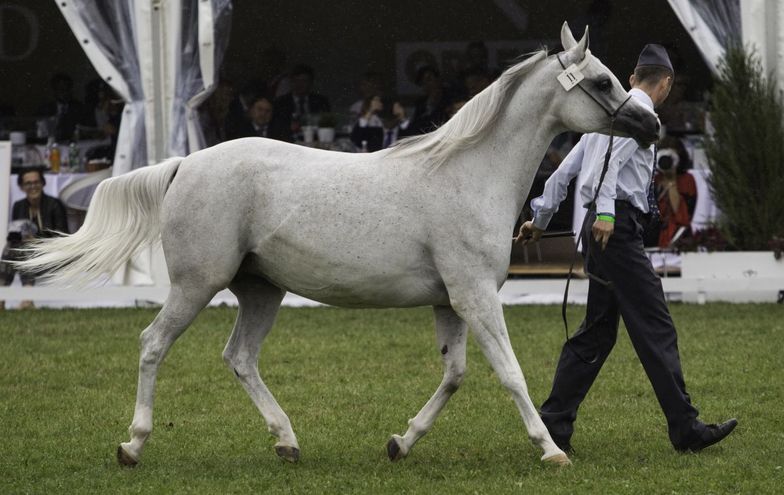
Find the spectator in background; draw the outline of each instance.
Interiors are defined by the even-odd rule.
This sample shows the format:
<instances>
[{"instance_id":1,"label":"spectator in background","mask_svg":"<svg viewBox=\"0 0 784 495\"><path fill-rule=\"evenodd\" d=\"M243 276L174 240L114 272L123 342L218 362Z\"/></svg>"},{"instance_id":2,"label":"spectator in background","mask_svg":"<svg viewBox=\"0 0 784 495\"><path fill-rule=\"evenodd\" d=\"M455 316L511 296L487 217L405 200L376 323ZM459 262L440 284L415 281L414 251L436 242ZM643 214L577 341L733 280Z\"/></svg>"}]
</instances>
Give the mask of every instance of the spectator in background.
<instances>
[{"instance_id":1,"label":"spectator in background","mask_svg":"<svg viewBox=\"0 0 784 495\"><path fill-rule=\"evenodd\" d=\"M661 248L669 247L676 233L683 229L683 233L679 237L691 235L691 220L695 209L697 198L697 192L696 183L693 177L687 170L691 168L691 160L681 140L673 137L669 136L661 141L657 154L656 173L654 179L655 187L660 213L660 226L656 243Z\"/></svg>"},{"instance_id":2,"label":"spectator in background","mask_svg":"<svg viewBox=\"0 0 784 495\"><path fill-rule=\"evenodd\" d=\"M473 41L467 44L462 56L460 67L456 80L451 82L453 93L461 95L469 99L479 92L496 79L500 75L501 71L496 68L489 67L489 50L483 41Z\"/></svg>"},{"instance_id":3,"label":"spectator in background","mask_svg":"<svg viewBox=\"0 0 784 495\"><path fill-rule=\"evenodd\" d=\"M475 68L464 72L463 83L466 92L466 96L469 100L486 88L492 83L492 80L488 73L479 68Z\"/></svg>"},{"instance_id":4,"label":"spectator in background","mask_svg":"<svg viewBox=\"0 0 784 495\"><path fill-rule=\"evenodd\" d=\"M211 146L227 140L226 128L226 124L232 102L235 98L235 91L234 84L225 78L221 78L213 92L199 109L200 118L205 137L206 145Z\"/></svg>"},{"instance_id":5,"label":"spectator in background","mask_svg":"<svg viewBox=\"0 0 784 495\"><path fill-rule=\"evenodd\" d=\"M253 101L258 97L267 94L266 90L267 86L265 79L255 77L248 81L230 101L224 121L224 134L226 139L233 139L244 134L247 128L249 116L248 112Z\"/></svg>"},{"instance_id":6,"label":"spectator in background","mask_svg":"<svg viewBox=\"0 0 784 495\"><path fill-rule=\"evenodd\" d=\"M256 97L251 101L244 120L236 127L232 129L232 134L226 136L229 140L244 137L262 137L290 142L292 140L289 128L283 126L280 122L274 119L274 106L269 97L262 95Z\"/></svg>"},{"instance_id":7,"label":"spectator in background","mask_svg":"<svg viewBox=\"0 0 784 495\"><path fill-rule=\"evenodd\" d=\"M42 191L46 183L42 169L32 169L18 175L17 184L24 193L26 197L14 203L12 209L12 221L29 221L35 228L22 230L27 233L19 241L26 241L34 237L49 237L54 236L58 233L68 233L67 219L65 207L59 199L47 195ZM15 273L12 266L4 261L19 260L19 253L12 249L3 252L3 260L2 264L3 284L8 286L12 283ZM28 286L34 285L35 277L28 274L21 275L23 285ZM34 307L32 301L22 301L20 308L24 309Z\"/></svg>"},{"instance_id":8,"label":"spectator in background","mask_svg":"<svg viewBox=\"0 0 784 495\"><path fill-rule=\"evenodd\" d=\"M287 68L287 56L285 52L278 47L273 45L265 49L261 55L261 65L269 75L266 80L266 85L265 94L269 95L273 100L278 97L290 92L290 77Z\"/></svg>"},{"instance_id":9,"label":"spectator in background","mask_svg":"<svg viewBox=\"0 0 784 495\"><path fill-rule=\"evenodd\" d=\"M363 105L363 112L352 128L351 140L359 150L372 152L388 148L404 137L415 134L411 128L410 121L406 118L405 109L396 99L389 99L383 100L377 96L370 99L367 105Z\"/></svg>"},{"instance_id":10,"label":"spectator in background","mask_svg":"<svg viewBox=\"0 0 784 495\"><path fill-rule=\"evenodd\" d=\"M420 133L430 132L444 123L449 118L448 109L452 101L440 78L440 74L435 67L427 65L418 69L415 81L422 89L424 94L416 99L414 111L411 124L413 132Z\"/></svg>"},{"instance_id":11,"label":"spectator in background","mask_svg":"<svg viewBox=\"0 0 784 495\"><path fill-rule=\"evenodd\" d=\"M288 128L293 136L299 133L302 125L308 125L313 118L319 114L329 112L331 107L328 98L313 91L313 86L315 79L315 71L308 65L298 65L292 69L290 77L291 92L274 100L275 111L273 119L276 127Z\"/></svg>"},{"instance_id":12,"label":"spectator in background","mask_svg":"<svg viewBox=\"0 0 784 495\"><path fill-rule=\"evenodd\" d=\"M367 110L368 105L373 98L383 94L383 81L380 73L372 71L367 71L362 76L358 84L358 90L360 98L349 107L349 113L352 117L352 121L356 122Z\"/></svg>"},{"instance_id":13,"label":"spectator in background","mask_svg":"<svg viewBox=\"0 0 784 495\"><path fill-rule=\"evenodd\" d=\"M58 73L53 75L50 81L53 96L53 100L40 106L37 112L37 116L53 119L52 134L55 140L62 142L69 141L73 138L77 125L84 125L88 126L92 123L92 119L82 103L73 97L73 79L65 73Z\"/></svg>"},{"instance_id":14,"label":"spectator in background","mask_svg":"<svg viewBox=\"0 0 784 495\"><path fill-rule=\"evenodd\" d=\"M113 161L125 101L106 82L99 78L91 81L86 85L85 96L85 105L90 127L81 129L80 137L93 137L99 139L109 139L110 145L91 149L89 158L106 158Z\"/></svg>"},{"instance_id":15,"label":"spectator in background","mask_svg":"<svg viewBox=\"0 0 784 495\"><path fill-rule=\"evenodd\" d=\"M447 111L447 120L452 118L467 102L467 99L464 97L458 97L448 106Z\"/></svg>"}]
</instances>

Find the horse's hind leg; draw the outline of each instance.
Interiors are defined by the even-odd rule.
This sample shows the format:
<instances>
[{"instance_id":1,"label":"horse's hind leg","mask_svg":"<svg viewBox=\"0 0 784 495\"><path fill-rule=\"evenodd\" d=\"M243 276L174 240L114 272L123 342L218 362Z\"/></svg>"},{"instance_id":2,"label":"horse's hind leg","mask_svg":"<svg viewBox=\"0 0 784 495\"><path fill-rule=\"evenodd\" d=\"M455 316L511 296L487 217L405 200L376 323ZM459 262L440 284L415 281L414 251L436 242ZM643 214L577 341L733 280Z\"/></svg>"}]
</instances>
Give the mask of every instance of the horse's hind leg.
<instances>
[{"instance_id":1,"label":"horse's hind leg","mask_svg":"<svg viewBox=\"0 0 784 495\"><path fill-rule=\"evenodd\" d=\"M261 379L258 369L258 358L262 343L273 324L285 291L260 278L253 278L249 276L243 276L232 282L229 288L238 297L239 307L237 319L232 333L223 353L224 362L233 371L264 418L271 434L278 439L274 449L281 458L295 463L299 457L299 447L289 419Z\"/></svg>"},{"instance_id":2,"label":"horse's hind leg","mask_svg":"<svg viewBox=\"0 0 784 495\"><path fill-rule=\"evenodd\" d=\"M158 369L174 341L184 332L200 311L209 302L216 292L202 288L188 290L174 284L163 307L154 320L142 333L140 339L140 349L139 372L136 403L133 420L129 430L131 437L130 441L120 445L117 454L120 464L131 466L138 464L145 442L152 430L154 393Z\"/></svg>"},{"instance_id":3,"label":"horse's hind leg","mask_svg":"<svg viewBox=\"0 0 784 495\"><path fill-rule=\"evenodd\" d=\"M415 443L431 429L437 417L452 395L458 388L462 382L466 367L466 350L467 324L449 307L434 307L437 344L442 356L444 367L443 379L434 394L414 418L409 421L409 427L404 436L393 435L387 445L387 452L390 460L394 461L406 456Z\"/></svg>"}]
</instances>

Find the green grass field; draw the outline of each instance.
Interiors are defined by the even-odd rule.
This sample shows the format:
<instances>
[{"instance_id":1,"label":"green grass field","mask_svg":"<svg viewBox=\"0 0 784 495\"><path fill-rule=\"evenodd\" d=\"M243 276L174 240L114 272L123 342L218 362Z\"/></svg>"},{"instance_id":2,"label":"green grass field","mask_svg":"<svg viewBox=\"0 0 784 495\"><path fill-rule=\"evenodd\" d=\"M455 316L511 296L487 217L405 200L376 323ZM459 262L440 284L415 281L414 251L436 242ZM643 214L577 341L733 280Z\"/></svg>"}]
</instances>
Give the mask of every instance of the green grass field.
<instances>
[{"instance_id":1,"label":"green grass field","mask_svg":"<svg viewBox=\"0 0 784 495\"><path fill-rule=\"evenodd\" d=\"M154 309L8 311L0 315L0 493L525 493L589 493L670 494L781 493L784 489L784 391L781 357L784 346L784 307L775 305L710 305L702 306L673 305L688 388L705 421L712 422L737 416L741 425L726 441L699 454L678 454L669 446L664 420L650 386L624 332L581 410L573 443L577 451L572 468L558 469L539 463L540 450L529 443L515 406L472 340L468 343L468 377L429 433L401 463L387 461L385 445L391 433L404 433L407 421L424 404L442 378L429 309L399 310L283 309L262 352L260 366L263 377L291 419L303 452L299 464L287 464L276 456L262 419L220 356L237 310L230 308L208 308L174 347L159 374L153 433L138 468L121 469L114 458L118 443L126 440L135 398L139 332L153 319ZM546 397L563 337L558 306L506 308L511 338L536 405ZM576 326L584 307L573 307L570 316Z\"/></svg>"}]
</instances>

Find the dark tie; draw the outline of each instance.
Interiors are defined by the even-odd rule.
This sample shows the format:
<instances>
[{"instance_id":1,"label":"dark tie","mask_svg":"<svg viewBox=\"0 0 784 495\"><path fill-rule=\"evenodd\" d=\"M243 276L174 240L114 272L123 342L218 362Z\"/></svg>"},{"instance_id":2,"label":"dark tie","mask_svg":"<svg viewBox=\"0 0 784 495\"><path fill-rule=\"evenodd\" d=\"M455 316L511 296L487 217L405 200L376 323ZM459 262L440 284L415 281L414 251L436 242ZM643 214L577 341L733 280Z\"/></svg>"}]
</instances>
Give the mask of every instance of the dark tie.
<instances>
[{"instance_id":1,"label":"dark tie","mask_svg":"<svg viewBox=\"0 0 784 495\"><path fill-rule=\"evenodd\" d=\"M385 132L384 142L383 143L383 148L387 148L392 145L393 135L393 129L390 129Z\"/></svg>"},{"instance_id":2,"label":"dark tie","mask_svg":"<svg viewBox=\"0 0 784 495\"><path fill-rule=\"evenodd\" d=\"M656 170L657 154L658 150L657 146L654 146L654 158L650 184L648 190L647 198L649 209L649 214L651 219L657 219L660 215L657 198L656 196L654 179Z\"/></svg>"}]
</instances>

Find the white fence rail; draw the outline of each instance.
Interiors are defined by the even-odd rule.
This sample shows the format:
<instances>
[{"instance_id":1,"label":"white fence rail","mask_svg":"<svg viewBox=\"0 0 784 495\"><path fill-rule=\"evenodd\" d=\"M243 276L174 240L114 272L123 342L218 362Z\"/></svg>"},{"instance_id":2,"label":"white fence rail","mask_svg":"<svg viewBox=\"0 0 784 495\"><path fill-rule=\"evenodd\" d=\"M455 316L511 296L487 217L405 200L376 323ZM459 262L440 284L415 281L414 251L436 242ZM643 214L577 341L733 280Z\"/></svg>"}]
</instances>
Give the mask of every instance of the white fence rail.
<instances>
[{"instance_id":1,"label":"white fence rail","mask_svg":"<svg viewBox=\"0 0 784 495\"><path fill-rule=\"evenodd\" d=\"M8 307L13 308L22 300L33 300L37 306L50 307L93 307L151 305L163 304L168 293L168 287L162 286L137 287L115 286L76 290L51 287L31 287L12 286L0 288L0 300L8 301ZM662 282L665 293L669 300L696 303L715 301L742 302L778 302L784 295L784 278L757 277L740 279L734 278L719 279L705 278L663 278ZM506 282L501 291L501 298L504 304L556 304L562 301L565 281L561 279L511 279ZM584 304L587 297L588 281L584 279L572 280L569 301L574 304ZM319 304L289 293L284 300L284 306L310 306ZM227 289L217 294L212 301L212 305L221 304L236 305L236 299Z\"/></svg>"}]
</instances>

